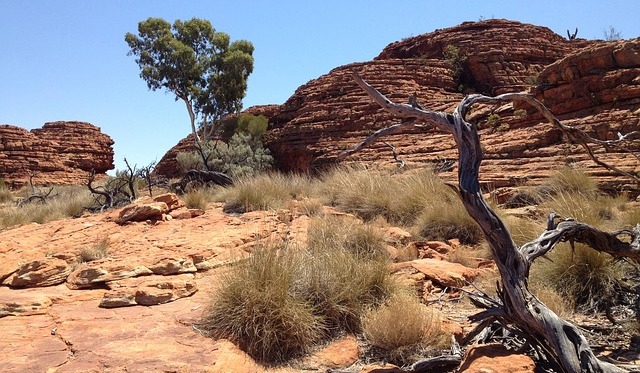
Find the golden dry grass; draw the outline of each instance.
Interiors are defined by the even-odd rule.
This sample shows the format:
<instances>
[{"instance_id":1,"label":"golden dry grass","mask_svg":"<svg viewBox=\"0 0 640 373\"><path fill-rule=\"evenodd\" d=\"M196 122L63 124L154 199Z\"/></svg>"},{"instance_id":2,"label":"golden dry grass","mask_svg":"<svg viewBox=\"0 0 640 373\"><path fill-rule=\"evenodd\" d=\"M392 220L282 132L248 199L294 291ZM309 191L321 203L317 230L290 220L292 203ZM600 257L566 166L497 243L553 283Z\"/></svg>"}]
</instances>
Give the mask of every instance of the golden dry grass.
<instances>
[{"instance_id":1,"label":"golden dry grass","mask_svg":"<svg viewBox=\"0 0 640 373\"><path fill-rule=\"evenodd\" d=\"M442 330L440 317L433 309L422 304L416 296L405 292L398 292L379 307L368 310L362 317L363 332L367 341L376 348L382 350L382 355L390 362L403 364L412 360L422 351L429 349L437 349L445 347L449 342L449 335Z\"/></svg>"}]
</instances>

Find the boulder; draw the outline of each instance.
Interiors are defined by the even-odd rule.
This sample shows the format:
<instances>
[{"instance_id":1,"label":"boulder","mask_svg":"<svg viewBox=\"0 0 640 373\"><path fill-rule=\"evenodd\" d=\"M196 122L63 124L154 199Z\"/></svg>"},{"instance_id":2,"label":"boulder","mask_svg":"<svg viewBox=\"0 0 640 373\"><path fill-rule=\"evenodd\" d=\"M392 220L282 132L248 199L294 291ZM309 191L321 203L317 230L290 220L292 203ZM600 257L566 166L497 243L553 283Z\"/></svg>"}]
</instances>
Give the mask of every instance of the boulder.
<instances>
[{"instance_id":1,"label":"boulder","mask_svg":"<svg viewBox=\"0 0 640 373\"><path fill-rule=\"evenodd\" d=\"M100 128L86 122L68 121L48 122L41 128L29 131L13 125L0 125L0 176L9 185L16 188L28 184L30 172L35 173L33 180L35 185L66 184L78 185L86 183L88 174L91 170L95 170L98 177L106 177L106 171L114 168L113 158L114 154L112 146L115 142L107 135L102 133Z\"/></svg>"},{"instance_id":2,"label":"boulder","mask_svg":"<svg viewBox=\"0 0 640 373\"><path fill-rule=\"evenodd\" d=\"M66 284L70 289L79 289L95 287L103 283L127 278L154 274L151 270L145 266L134 261L120 261L112 259L106 259L87 263L80 266L68 276Z\"/></svg>"},{"instance_id":3,"label":"boulder","mask_svg":"<svg viewBox=\"0 0 640 373\"><path fill-rule=\"evenodd\" d=\"M17 271L3 281L3 284L14 287L29 287L50 286L64 283L72 270L68 263L64 260L52 257L46 257L26 263L20 266Z\"/></svg>"},{"instance_id":4,"label":"boulder","mask_svg":"<svg viewBox=\"0 0 640 373\"><path fill-rule=\"evenodd\" d=\"M109 290L104 295L100 303L100 307L107 308L111 308L138 305L148 306L162 304L174 301L178 299L190 296L197 291L197 286L194 280L194 276L190 274L184 274L173 276L152 276L141 278L131 278L107 283Z\"/></svg>"},{"instance_id":5,"label":"boulder","mask_svg":"<svg viewBox=\"0 0 640 373\"><path fill-rule=\"evenodd\" d=\"M50 298L41 294L27 294L11 290L5 287L0 287L0 317L11 316L23 316L39 314L45 314L52 304L52 302Z\"/></svg>"},{"instance_id":6,"label":"boulder","mask_svg":"<svg viewBox=\"0 0 640 373\"><path fill-rule=\"evenodd\" d=\"M164 215L170 211L166 203L162 202L152 202L150 203L135 203L128 205L121 209L117 221L118 224L123 224L130 221L134 222L138 221L155 220L162 220Z\"/></svg>"},{"instance_id":7,"label":"boulder","mask_svg":"<svg viewBox=\"0 0 640 373\"><path fill-rule=\"evenodd\" d=\"M412 261L411 264L414 268L425 275L426 277L434 282L446 287L462 287L473 281L476 277L482 273L481 270L469 268L457 263L452 263L447 261L435 259L426 258Z\"/></svg>"}]
</instances>

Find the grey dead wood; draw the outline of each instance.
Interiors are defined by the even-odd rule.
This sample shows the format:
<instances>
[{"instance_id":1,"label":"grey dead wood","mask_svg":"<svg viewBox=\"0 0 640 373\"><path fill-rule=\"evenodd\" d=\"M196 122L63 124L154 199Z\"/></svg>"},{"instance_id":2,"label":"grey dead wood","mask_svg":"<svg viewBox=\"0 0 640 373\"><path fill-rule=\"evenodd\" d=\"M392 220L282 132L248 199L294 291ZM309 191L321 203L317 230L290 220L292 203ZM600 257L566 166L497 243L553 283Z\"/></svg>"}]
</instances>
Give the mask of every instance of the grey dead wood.
<instances>
[{"instance_id":1,"label":"grey dead wood","mask_svg":"<svg viewBox=\"0 0 640 373\"><path fill-rule=\"evenodd\" d=\"M466 96L452 113L432 111L412 105L394 103L354 73L354 81L382 108L400 118L413 118L417 120L404 122L377 131L352 148L341 153L339 159L355 153L386 135L399 132L420 122L452 134L457 145L459 165L458 169L459 195L468 213L479 225L489 245L501 277L499 290L500 304L489 305L491 308L476 315L476 321L497 321L506 326L517 328L531 343L536 344L550 355L564 372L623 372L624 370L614 365L600 360L595 356L583 334L577 327L559 317L531 293L528 288L529 269L534 260L553 249L556 244L563 241L580 242L619 258L624 257L638 262L640 258L640 224L633 229L607 233L589 225L572 220L559 220L555 214L549 217L546 230L536 239L520 247L515 244L502 221L483 199L479 181L479 169L483 156L477 126L466 121L466 116L474 104L483 103L488 104L508 101L528 103L541 113L552 124L563 131L570 139L579 143L597 164L638 181L637 177L599 160L592 151L591 145L616 146L621 142L628 140L631 135L619 136L619 140L605 141L593 139L581 130L563 124L541 103L528 93L510 93L492 97L476 94Z\"/></svg>"}]
</instances>

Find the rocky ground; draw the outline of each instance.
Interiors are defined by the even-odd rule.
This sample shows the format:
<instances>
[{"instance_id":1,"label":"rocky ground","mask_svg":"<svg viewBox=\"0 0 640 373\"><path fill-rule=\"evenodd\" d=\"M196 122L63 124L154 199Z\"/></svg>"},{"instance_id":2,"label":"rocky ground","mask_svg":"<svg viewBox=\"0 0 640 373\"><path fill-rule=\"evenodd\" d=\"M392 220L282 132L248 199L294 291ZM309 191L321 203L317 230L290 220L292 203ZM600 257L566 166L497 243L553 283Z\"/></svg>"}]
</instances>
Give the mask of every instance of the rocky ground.
<instances>
[{"instance_id":1,"label":"rocky ground","mask_svg":"<svg viewBox=\"0 0 640 373\"><path fill-rule=\"evenodd\" d=\"M155 201L147 200L122 210L41 224L32 224L0 232L0 330L4 331L0 343L2 372L311 372L335 370L357 372L402 372L398 368L370 359L358 337L347 335L317 350L314 354L284 367L268 368L260 366L229 341L211 339L200 334L194 325L209 303L220 274L232 264L249 255L257 244L282 240L305 240L309 217L289 210L251 212L238 215L224 214L220 205L211 205L207 211L185 209L173 195L165 195ZM426 300L436 306L443 315L445 328L459 337L472 328L465 318L477 310L458 293L444 292L445 288L460 286L494 270L491 261L478 260L476 269L448 262L445 256L457 242L415 242L408 233L399 228L382 228L393 256L392 246L412 250L416 259L392 264L390 270L402 281L422 289ZM630 331L601 320L583 318L576 320L592 333L595 348L601 355L633 367L640 362ZM509 371L532 372L535 366L529 357L511 353L499 345L469 347L461 372ZM108 255L104 258L81 263L79 259L88 248L97 247L106 240ZM338 213L326 208L325 213Z\"/></svg>"}]
</instances>

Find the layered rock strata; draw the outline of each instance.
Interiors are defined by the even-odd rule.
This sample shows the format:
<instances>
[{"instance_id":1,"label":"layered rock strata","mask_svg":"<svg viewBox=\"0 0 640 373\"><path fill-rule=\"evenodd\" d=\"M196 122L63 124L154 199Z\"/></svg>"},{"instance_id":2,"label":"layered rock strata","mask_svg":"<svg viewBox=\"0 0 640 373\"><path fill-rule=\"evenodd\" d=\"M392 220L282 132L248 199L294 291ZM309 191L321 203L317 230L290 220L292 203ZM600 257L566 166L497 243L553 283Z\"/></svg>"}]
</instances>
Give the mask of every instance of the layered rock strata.
<instances>
[{"instance_id":1,"label":"layered rock strata","mask_svg":"<svg viewBox=\"0 0 640 373\"><path fill-rule=\"evenodd\" d=\"M355 71L392 101L405 103L414 95L419 104L431 110L452 111L465 94L476 92L492 95L517 91L528 91L536 94L564 123L578 127L598 139L609 139L640 128L640 71L638 39L615 42L568 40L546 28L504 20L488 20L468 23L403 40L389 45L372 61L341 66L301 86L283 105L251 108L251 114L263 114L269 118L270 126L266 138L267 145L274 156L277 169L290 172L305 172L321 170L335 164L339 153L357 143L376 130L400 122L372 102L352 80ZM567 142L558 130L529 108L507 103L498 107L477 107L470 120L478 124L486 153L481 172L482 182L489 188L540 182L564 164L585 169L607 188L635 189L635 184L594 164L579 145ZM450 162L455 166L443 177L454 179L457 153L451 136L427 127L409 129L383 139L395 147L401 157L413 168ZM378 142L346 160L393 166L394 161L388 145ZM640 172L638 160L621 149L597 149L602 159L630 172Z\"/></svg>"},{"instance_id":2,"label":"layered rock strata","mask_svg":"<svg viewBox=\"0 0 640 373\"><path fill-rule=\"evenodd\" d=\"M41 128L29 131L19 127L10 125L0 125L0 177L11 186L18 187L28 183L30 175L33 175L33 182L38 185L55 184L82 184L86 182L88 173L93 169L98 175L114 168L113 158L114 154L112 147L114 141L107 135L101 132L100 128L85 122L70 122L61 121L47 123Z\"/></svg>"}]
</instances>

